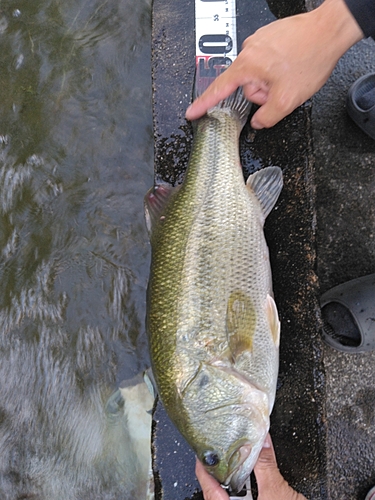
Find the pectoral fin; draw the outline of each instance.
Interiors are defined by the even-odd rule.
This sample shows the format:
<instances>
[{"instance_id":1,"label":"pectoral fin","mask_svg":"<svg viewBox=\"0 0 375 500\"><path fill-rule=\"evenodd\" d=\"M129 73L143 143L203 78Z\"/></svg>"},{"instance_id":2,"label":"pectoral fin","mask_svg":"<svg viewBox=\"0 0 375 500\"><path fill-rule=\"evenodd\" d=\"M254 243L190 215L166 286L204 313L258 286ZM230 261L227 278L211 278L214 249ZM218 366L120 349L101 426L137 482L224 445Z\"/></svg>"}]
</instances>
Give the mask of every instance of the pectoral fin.
<instances>
[{"instance_id":1,"label":"pectoral fin","mask_svg":"<svg viewBox=\"0 0 375 500\"><path fill-rule=\"evenodd\" d=\"M253 339L255 331L256 319L256 312L254 306L250 297L241 291L236 291L231 293L227 305L226 325L227 329L228 344L231 355L234 360L244 351L251 351L253 346Z\"/></svg>"},{"instance_id":2,"label":"pectoral fin","mask_svg":"<svg viewBox=\"0 0 375 500\"><path fill-rule=\"evenodd\" d=\"M280 339L280 323L276 304L273 298L269 295L267 295L266 312L271 331L272 337L276 346L279 347Z\"/></svg>"}]
</instances>

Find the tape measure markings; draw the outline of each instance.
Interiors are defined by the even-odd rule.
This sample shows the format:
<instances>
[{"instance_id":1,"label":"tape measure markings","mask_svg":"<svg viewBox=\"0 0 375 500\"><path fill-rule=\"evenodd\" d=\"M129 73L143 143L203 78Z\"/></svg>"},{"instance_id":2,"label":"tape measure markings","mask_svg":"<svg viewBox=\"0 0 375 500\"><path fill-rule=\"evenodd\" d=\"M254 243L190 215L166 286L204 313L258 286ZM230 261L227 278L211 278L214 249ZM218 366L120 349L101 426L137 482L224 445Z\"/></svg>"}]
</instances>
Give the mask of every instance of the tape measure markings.
<instances>
[{"instance_id":1,"label":"tape measure markings","mask_svg":"<svg viewBox=\"0 0 375 500\"><path fill-rule=\"evenodd\" d=\"M237 54L236 10L236 4L235 0L195 0L195 7L196 39L196 57L200 56L219 55L227 57L232 61L236 58Z\"/></svg>"}]
</instances>

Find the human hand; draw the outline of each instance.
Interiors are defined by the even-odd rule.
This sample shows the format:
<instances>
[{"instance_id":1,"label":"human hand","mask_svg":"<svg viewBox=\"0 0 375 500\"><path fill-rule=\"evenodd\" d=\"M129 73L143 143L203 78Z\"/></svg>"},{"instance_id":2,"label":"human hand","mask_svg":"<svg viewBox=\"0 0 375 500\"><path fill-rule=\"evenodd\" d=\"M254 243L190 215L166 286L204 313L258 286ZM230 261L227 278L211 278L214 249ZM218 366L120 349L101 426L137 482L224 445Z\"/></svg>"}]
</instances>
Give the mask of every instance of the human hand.
<instances>
[{"instance_id":1,"label":"human hand","mask_svg":"<svg viewBox=\"0 0 375 500\"><path fill-rule=\"evenodd\" d=\"M186 111L186 119L193 120L198 118L241 86L247 99L261 106L254 115L251 122L253 128L271 127L308 99L324 85L340 57L353 45L363 37L363 33L343 0L326 0L322 5L313 11L279 20L263 27L245 40L242 50L230 67L218 77L214 81L210 86Z\"/></svg>"},{"instance_id":2,"label":"human hand","mask_svg":"<svg viewBox=\"0 0 375 500\"><path fill-rule=\"evenodd\" d=\"M268 434L254 469L254 471L258 487L258 500L306 500L306 497L294 490L282 476L278 468L275 453L270 434Z\"/></svg>"},{"instance_id":3,"label":"human hand","mask_svg":"<svg viewBox=\"0 0 375 500\"><path fill-rule=\"evenodd\" d=\"M275 453L270 435L268 434L254 469L255 476L257 481L258 489L258 500L307 500L304 496L291 488L280 472L277 465ZM197 459L196 466L196 474L202 489L205 500L228 500L229 497L227 493L213 477L209 475L201 463Z\"/></svg>"}]
</instances>

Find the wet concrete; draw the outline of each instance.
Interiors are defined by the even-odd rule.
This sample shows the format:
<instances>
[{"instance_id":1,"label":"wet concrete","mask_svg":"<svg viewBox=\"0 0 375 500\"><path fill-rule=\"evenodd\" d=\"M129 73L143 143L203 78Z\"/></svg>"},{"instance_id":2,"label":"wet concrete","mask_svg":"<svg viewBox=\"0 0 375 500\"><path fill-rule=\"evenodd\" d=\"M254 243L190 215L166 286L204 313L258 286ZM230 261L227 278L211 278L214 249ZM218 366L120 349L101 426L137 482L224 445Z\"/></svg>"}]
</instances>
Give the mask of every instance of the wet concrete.
<instances>
[{"instance_id":1,"label":"wet concrete","mask_svg":"<svg viewBox=\"0 0 375 500\"><path fill-rule=\"evenodd\" d=\"M323 349L319 334L319 316L316 268L316 224L314 171L312 143L311 102L297 110L271 130L256 132L247 127L242 134L240 148L245 176L263 166L278 165L283 169L285 186L276 207L267 220L266 229L273 269L275 298L278 305L282 326L279 381L275 407L272 416L271 429L281 471L289 482L311 500L326 498L326 455L324 417L325 380L323 362ZM153 13L153 100L155 151L155 178L174 183L181 182L187 164L192 138L191 128L184 118L186 108L190 102L193 87L195 51L194 38L194 1L188 0L182 3L169 0L154 0ZM166 500L202 498L194 473L194 455L167 417L162 405L158 403L154 413L153 446L153 464L156 481L156 498ZM270 2L273 15L264 0L252 1L238 0L238 27L240 43L259 26L274 19L274 15L286 15L302 10L302 2Z\"/></svg>"},{"instance_id":2,"label":"wet concrete","mask_svg":"<svg viewBox=\"0 0 375 500\"><path fill-rule=\"evenodd\" d=\"M370 39L357 44L341 59L329 81L314 98L312 118L314 142L317 195L317 241L318 273L322 292L348 280L375 272L375 204L374 200L375 184L375 141L366 136L350 119L345 110L346 95L351 84L362 75L375 71L375 42ZM341 353L327 346L324 350L324 367L326 375L326 395L325 399L327 434L327 483L329 500L363 500L369 488L375 484L374 458L375 454L375 353L349 354Z\"/></svg>"}]
</instances>

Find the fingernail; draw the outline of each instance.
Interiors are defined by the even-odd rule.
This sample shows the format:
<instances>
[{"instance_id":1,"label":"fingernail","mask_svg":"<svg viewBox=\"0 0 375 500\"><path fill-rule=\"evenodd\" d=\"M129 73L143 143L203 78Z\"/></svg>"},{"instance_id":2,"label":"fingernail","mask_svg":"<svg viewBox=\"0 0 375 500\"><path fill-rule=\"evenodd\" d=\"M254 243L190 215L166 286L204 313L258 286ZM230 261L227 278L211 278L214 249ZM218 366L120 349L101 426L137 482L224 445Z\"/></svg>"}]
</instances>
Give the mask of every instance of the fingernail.
<instances>
[{"instance_id":1,"label":"fingernail","mask_svg":"<svg viewBox=\"0 0 375 500\"><path fill-rule=\"evenodd\" d=\"M263 448L271 448L272 444L271 442L271 438L269 434L267 434L266 438L263 444Z\"/></svg>"}]
</instances>

